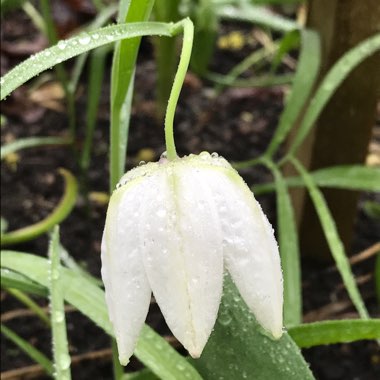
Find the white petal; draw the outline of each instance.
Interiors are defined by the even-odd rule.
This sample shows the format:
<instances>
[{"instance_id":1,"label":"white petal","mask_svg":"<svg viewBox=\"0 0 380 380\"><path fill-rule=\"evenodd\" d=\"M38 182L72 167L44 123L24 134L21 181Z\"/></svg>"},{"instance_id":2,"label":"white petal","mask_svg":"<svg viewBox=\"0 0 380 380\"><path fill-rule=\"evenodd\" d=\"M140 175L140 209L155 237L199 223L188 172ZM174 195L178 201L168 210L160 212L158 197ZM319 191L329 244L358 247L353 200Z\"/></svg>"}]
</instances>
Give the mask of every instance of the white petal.
<instances>
[{"instance_id":1,"label":"white petal","mask_svg":"<svg viewBox=\"0 0 380 380\"><path fill-rule=\"evenodd\" d=\"M139 213L143 193L146 187L144 181L135 180L115 191L112 195L107 214L105 229L103 235L101 256L102 260L102 276L105 287L106 299L110 317L113 324L119 352L119 360L125 366L132 355L137 340L147 314L150 302L151 292L143 265L141 247L139 243L138 227Z\"/></svg>"},{"instance_id":2,"label":"white petal","mask_svg":"<svg viewBox=\"0 0 380 380\"><path fill-rule=\"evenodd\" d=\"M193 357L199 357L207 341L215 322L222 292L223 273L222 236L216 208L210 190L197 170L186 164L178 163L168 166L157 175L155 183L150 189L149 202L145 204L140 227L144 234L144 262L148 278L153 292L168 325L173 333Z\"/></svg>"},{"instance_id":3,"label":"white petal","mask_svg":"<svg viewBox=\"0 0 380 380\"><path fill-rule=\"evenodd\" d=\"M230 169L229 177L214 173L208 177L214 189L221 221L224 239L224 256L226 266L245 301L254 314L259 323L277 339L282 335L282 312L283 302L282 275L278 247L271 227L259 204L254 198L252 193L238 174Z\"/></svg>"}]
</instances>

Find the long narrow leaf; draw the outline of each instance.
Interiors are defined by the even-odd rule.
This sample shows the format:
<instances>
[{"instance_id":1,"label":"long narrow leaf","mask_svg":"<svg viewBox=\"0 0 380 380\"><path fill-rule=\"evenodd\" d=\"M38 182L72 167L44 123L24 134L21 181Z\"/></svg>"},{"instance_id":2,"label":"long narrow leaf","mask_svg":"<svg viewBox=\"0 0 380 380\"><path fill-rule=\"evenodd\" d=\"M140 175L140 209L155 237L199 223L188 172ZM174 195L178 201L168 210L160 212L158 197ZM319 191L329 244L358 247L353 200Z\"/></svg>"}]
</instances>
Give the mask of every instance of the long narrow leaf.
<instances>
[{"instance_id":1,"label":"long narrow leaf","mask_svg":"<svg viewBox=\"0 0 380 380\"><path fill-rule=\"evenodd\" d=\"M55 225L49 245L49 257L50 261L49 270L49 280L50 303L53 349L55 368L54 376L56 380L71 380L71 375L70 369L71 359L69 353L68 343L67 338L63 291L65 284L61 271L60 256L59 227Z\"/></svg>"},{"instance_id":2,"label":"long narrow leaf","mask_svg":"<svg viewBox=\"0 0 380 380\"><path fill-rule=\"evenodd\" d=\"M22 291L41 296L47 296L48 293L46 288L35 282L29 279L29 278L11 270L5 268L1 268L0 272L1 276L1 286L5 288L14 288Z\"/></svg>"},{"instance_id":3,"label":"long narrow leaf","mask_svg":"<svg viewBox=\"0 0 380 380\"><path fill-rule=\"evenodd\" d=\"M59 172L65 180L65 192L59 203L49 216L39 222L17 230L1 234L1 246L6 246L11 244L15 244L30 240L37 237L51 229L54 225L59 223L67 217L70 213L75 204L78 188L75 177L68 171L61 168Z\"/></svg>"},{"instance_id":4,"label":"long narrow leaf","mask_svg":"<svg viewBox=\"0 0 380 380\"><path fill-rule=\"evenodd\" d=\"M360 340L376 339L380 339L380 319L372 319L367 321L361 320L350 320L326 321L304 324L290 328L288 334L292 337L299 347L306 348L321 345L352 342Z\"/></svg>"},{"instance_id":5,"label":"long narrow leaf","mask_svg":"<svg viewBox=\"0 0 380 380\"><path fill-rule=\"evenodd\" d=\"M317 76L319 70L321 55L320 41L317 33L306 29L301 31L301 37L302 47L296 74L293 82L292 91L285 108L281 115L279 124L268 148L266 152L267 156L272 156L277 148L284 140L287 135L294 125L311 92L312 88Z\"/></svg>"},{"instance_id":6,"label":"long narrow leaf","mask_svg":"<svg viewBox=\"0 0 380 380\"><path fill-rule=\"evenodd\" d=\"M131 103L132 101L134 70L141 39L141 35L122 41L116 45L113 59L111 79L111 118L110 141L110 189L111 191L116 187L117 182L124 173L125 162L129 124ZM153 6L154 0L140 0L128 1L124 0L120 2L119 15L119 22L131 23L148 20Z\"/></svg>"},{"instance_id":7,"label":"long narrow leaf","mask_svg":"<svg viewBox=\"0 0 380 380\"><path fill-rule=\"evenodd\" d=\"M347 165L345 166L338 166L321 169L310 173L310 175L317 186L322 187L347 189L351 190L374 191L380 191L380 168L374 167L367 167L359 165ZM275 183L267 183L254 186L254 191L256 195L275 191ZM305 186L302 177L290 177L285 179L286 185L289 187L298 187Z\"/></svg>"},{"instance_id":8,"label":"long narrow leaf","mask_svg":"<svg viewBox=\"0 0 380 380\"><path fill-rule=\"evenodd\" d=\"M299 28L299 25L293 21L276 14L263 7L259 7L246 3L241 6L241 7L229 5L216 6L216 11L218 16L223 19L232 20L244 21L266 26L279 31L290 31Z\"/></svg>"},{"instance_id":9,"label":"long narrow leaf","mask_svg":"<svg viewBox=\"0 0 380 380\"><path fill-rule=\"evenodd\" d=\"M293 155L304 140L313 126L324 107L337 89L344 80L354 68L368 57L380 49L380 33L365 40L341 57L324 78L317 91L313 97L294 140L288 151L287 155Z\"/></svg>"},{"instance_id":10,"label":"long narrow leaf","mask_svg":"<svg viewBox=\"0 0 380 380\"><path fill-rule=\"evenodd\" d=\"M321 192L315 184L312 178L297 159L291 157L290 160L301 175L304 181L315 208L328 244L337 267L341 275L347 291L361 318L365 319L369 318L367 311L357 286L348 260L344 250L343 244L339 237L336 226L325 200Z\"/></svg>"},{"instance_id":11,"label":"long narrow leaf","mask_svg":"<svg viewBox=\"0 0 380 380\"><path fill-rule=\"evenodd\" d=\"M53 365L51 361L41 352L34 347L28 342L22 338L13 331L1 323L1 333L15 344L23 351L33 360L44 368L47 374L53 375Z\"/></svg>"},{"instance_id":12,"label":"long narrow leaf","mask_svg":"<svg viewBox=\"0 0 380 380\"><path fill-rule=\"evenodd\" d=\"M124 39L148 35L158 35L171 36L172 32L176 32L175 25L163 23L148 22L136 23L107 26L66 40L62 40L56 45L32 56L17 66L0 79L1 91L1 100L7 96L15 89L40 73L62 62L85 52L104 45Z\"/></svg>"},{"instance_id":13,"label":"long narrow leaf","mask_svg":"<svg viewBox=\"0 0 380 380\"><path fill-rule=\"evenodd\" d=\"M283 176L275 164L270 161L267 165L274 175L277 201L277 215L279 235L279 243L281 258L281 263L283 271L284 287L284 323L287 327L300 324L302 316L302 296L300 260L297 231L294 212L289 194Z\"/></svg>"},{"instance_id":14,"label":"long narrow leaf","mask_svg":"<svg viewBox=\"0 0 380 380\"><path fill-rule=\"evenodd\" d=\"M201 379L196 370L162 338L149 327L145 325L143 329L134 353L138 359L154 372L159 378L171 380ZM74 306L85 315L93 321L107 333L113 337L113 329L108 317L105 301L104 292L92 282L75 272L66 268L62 268L61 276L65 285L63 292L65 300ZM1 263L2 267L18 272L43 286L48 287L48 282L47 274L49 267L48 261L44 258L29 254L13 251L1 251Z\"/></svg>"},{"instance_id":15,"label":"long narrow leaf","mask_svg":"<svg viewBox=\"0 0 380 380\"><path fill-rule=\"evenodd\" d=\"M19 150L27 148L43 146L48 145L62 145L69 144L70 140L66 138L60 137L30 137L26 138L21 138L16 140L1 147L1 157L0 155L1 160L11 153L15 153Z\"/></svg>"}]
</instances>

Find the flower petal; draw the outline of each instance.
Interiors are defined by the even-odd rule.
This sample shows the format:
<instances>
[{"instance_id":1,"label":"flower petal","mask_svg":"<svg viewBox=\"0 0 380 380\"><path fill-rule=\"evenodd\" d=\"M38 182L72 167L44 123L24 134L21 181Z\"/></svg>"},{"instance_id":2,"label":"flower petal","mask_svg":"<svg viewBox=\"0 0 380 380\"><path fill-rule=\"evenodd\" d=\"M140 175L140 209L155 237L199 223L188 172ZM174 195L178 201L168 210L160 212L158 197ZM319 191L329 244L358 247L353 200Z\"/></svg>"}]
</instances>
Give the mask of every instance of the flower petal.
<instances>
[{"instance_id":1,"label":"flower petal","mask_svg":"<svg viewBox=\"0 0 380 380\"><path fill-rule=\"evenodd\" d=\"M146 187L144 181L134 180L115 191L112 195L107 214L105 229L103 234L101 255L102 261L102 276L105 287L106 300L111 321L114 327L119 353L119 361L126 366L134 350L137 339L146 317L150 303L151 291L146 276L142 260L141 246L139 244L138 225L139 215L142 199L142 195Z\"/></svg>"},{"instance_id":2,"label":"flower petal","mask_svg":"<svg viewBox=\"0 0 380 380\"><path fill-rule=\"evenodd\" d=\"M282 335L282 310L283 302L282 275L278 247L271 227L259 204L255 199L252 193L240 176L231 168L227 176L222 176L215 171L209 175L209 180L213 187L221 221L224 240L224 257L226 266L245 301L254 314L259 323L277 339Z\"/></svg>"},{"instance_id":3,"label":"flower petal","mask_svg":"<svg viewBox=\"0 0 380 380\"><path fill-rule=\"evenodd\" d=\"M140 227L144 237L144 262L148 278L153 292L168 325L173 333L193 357L199 357L207 341L215 322L222 292L223 272L222 237L216 207L209 188L202 180L197 170L190 165L178 162L174 165L169 165L156 176L155 184L151 188L142 215Z\"/></svg>"}]
</instances>

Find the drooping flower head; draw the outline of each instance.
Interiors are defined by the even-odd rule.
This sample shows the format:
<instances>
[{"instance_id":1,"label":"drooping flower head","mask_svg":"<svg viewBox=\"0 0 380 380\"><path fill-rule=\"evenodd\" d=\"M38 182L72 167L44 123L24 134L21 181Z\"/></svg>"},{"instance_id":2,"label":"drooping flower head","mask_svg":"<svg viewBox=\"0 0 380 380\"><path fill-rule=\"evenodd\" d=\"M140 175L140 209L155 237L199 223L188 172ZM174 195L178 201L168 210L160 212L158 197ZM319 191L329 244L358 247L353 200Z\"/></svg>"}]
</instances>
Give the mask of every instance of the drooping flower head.
<instances>
[{"instance_id":1,"label":"drooping flower head","mask_svg":"<svg viewBox=\"0 0 380 380\"><path fill-rule=\"evenodd\" d=\"M238 174L225 159L214 154L204 152L197 156L193 155L169 161L163 158L157 163L149 163L131 170L122 177L110 200L102 244L102 276L105 287L107 305L117 341L121 363L126 364L131 356L148 311L152 291L167 323L174 335L193 357L199 357L209 337L215 323L222 293L224 270L229 272L248 306L264 329L278 339L282 334L282 309L283 299L282 276L278 249L272 228L249 188Z\"/></svg>"}]
</instances>

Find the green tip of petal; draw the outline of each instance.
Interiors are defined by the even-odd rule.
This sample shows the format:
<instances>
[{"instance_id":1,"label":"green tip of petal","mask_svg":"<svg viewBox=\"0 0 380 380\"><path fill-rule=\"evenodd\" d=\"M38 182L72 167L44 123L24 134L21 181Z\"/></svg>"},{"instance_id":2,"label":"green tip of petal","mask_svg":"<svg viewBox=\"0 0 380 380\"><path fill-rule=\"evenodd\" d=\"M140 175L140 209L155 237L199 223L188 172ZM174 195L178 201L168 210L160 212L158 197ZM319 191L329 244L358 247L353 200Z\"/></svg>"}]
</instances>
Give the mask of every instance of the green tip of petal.
<instances>
[{"instance_id":1,"label":"green tip of petal","mask_svg":"<svg viewBox=\"0 0 380 380\"><path fill-rule=\"evenodd\" d=\"M130 360L129 361L129 357L123 355L119 355L119 361L122 366L127 366Z\"/></svg>"}]
</instances>

